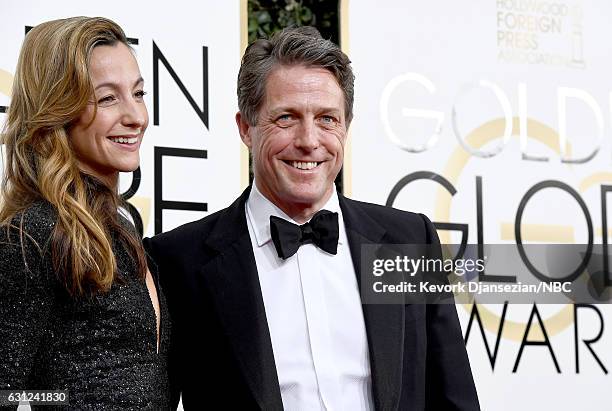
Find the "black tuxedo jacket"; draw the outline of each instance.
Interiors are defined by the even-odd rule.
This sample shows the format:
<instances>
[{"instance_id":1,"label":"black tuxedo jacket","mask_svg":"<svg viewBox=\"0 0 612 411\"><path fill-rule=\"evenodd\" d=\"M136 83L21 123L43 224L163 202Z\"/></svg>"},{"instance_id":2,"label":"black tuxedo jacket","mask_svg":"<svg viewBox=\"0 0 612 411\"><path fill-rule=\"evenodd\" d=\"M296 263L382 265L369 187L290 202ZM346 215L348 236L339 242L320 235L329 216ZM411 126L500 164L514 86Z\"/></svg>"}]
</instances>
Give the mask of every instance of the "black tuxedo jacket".
<instances>
[{"instance_id":1,"label":"black tuxedo jacket","mask_svg":"<svg viewBox=\"0 0 612 411\"><path fill-rule=\"evenodd\" d=\"M184 409L283 410L282 402L265 310L245 214L245 203L250 193L248 188L231 206L216 213L145 241L145 248L156 263L167 299L172 321L172 339L169 357L169 372L173 404L177 405L181 392ZM369 348L373 396L375 410L478 410L479 406L467 355L454 305L380 305L362 304ZM352 200L339 195L340 202L354 266L359 282L361 245L372 243L430 243L438 241L433 225L425 216Z\"/></svg>"}]
</instances>

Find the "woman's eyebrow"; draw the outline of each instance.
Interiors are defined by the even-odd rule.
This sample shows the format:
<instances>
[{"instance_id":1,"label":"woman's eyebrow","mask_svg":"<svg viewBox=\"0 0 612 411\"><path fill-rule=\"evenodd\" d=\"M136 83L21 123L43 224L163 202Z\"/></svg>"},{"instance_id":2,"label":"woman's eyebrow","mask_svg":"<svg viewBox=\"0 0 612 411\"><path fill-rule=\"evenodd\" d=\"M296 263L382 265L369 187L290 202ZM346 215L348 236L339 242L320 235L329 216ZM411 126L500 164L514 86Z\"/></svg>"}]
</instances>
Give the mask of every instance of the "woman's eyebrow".
<instances>
[{"instance_id":1,"label":"woman's eyebrow","mask_svg":"<svg viewBox=\"0 0 612 411\"><path fill-rule=\"evenodd\" d=\"M99 88L108 87L116 87L117 85L117 83L110 81L109 82L105 82L100 84L96 86L94 90L98 90ZM140 83L144 83L144 79L141 77L140 77L134 82L133 87L134 87L140 84Z\"/></svg>"}]
</instances>

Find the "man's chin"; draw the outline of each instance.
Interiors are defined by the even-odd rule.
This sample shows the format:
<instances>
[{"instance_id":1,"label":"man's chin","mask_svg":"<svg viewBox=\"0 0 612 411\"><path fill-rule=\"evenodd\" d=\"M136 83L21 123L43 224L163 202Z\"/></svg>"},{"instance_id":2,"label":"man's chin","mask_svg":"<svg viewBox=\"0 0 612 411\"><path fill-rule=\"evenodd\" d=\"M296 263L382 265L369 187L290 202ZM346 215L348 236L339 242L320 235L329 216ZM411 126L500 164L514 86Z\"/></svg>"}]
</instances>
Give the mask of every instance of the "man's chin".
<instances>
[{"instance_id":1,"label":"man's chin","mask_svg":"<svg viewBox=\"0 0 612 411\"><path fill-rule=\"evenodd\" d=\"M289 192L283 199L284 202L298 208L309 208L319 206L323 206L324 203L329 199L331 192L330 190L319 190L317 191L309 191Z\"/></svg>"}]
</instances>

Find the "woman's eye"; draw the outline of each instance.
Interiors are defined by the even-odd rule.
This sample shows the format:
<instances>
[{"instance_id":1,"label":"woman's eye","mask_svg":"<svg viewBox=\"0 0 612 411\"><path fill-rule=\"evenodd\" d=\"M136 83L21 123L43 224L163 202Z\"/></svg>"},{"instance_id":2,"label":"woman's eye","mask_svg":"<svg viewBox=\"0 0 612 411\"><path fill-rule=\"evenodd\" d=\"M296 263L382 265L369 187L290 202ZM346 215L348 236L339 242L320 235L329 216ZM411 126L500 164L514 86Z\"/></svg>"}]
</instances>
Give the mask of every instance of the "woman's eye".
<instances>
[{"instance_id":1,"label":"woman's eye","mask_svg":"<svg viewBox=\"0 0 612 411\"><path fill-rule=\"evenodd\" d=\"M108 95L98 100L98 104L108 104L113 102L116 100L115 96L111 95Z\"/></svg>"},{"instance_id":2,"label":"woman's eye","mask_svg":"<svg viewBox=\"0 0 612 411\"><path fill-rule=\"evenodd\" d=\"M136 92L135 95L138 98L142 98L147 94L144 90L140 90Z\"/></svg>"}]
</instances>

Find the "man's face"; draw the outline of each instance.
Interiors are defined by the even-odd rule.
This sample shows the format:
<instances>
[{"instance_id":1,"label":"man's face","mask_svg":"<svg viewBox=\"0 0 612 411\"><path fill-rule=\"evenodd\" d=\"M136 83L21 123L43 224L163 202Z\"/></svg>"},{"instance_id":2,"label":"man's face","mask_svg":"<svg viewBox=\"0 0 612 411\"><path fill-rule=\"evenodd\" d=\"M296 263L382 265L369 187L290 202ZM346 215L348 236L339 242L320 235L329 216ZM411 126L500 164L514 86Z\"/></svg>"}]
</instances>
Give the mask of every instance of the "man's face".
<instances>
[{"instance_id":1,"label":"man's face","mask_svg":"<svg viewBox=\"0 0 612 411\"><path fill-rule=\"evenodd\" d=\"M347 130L344 105L344 95L334 76L326 69L301 66L280 66L272 71L267 79L265 96L258 113L257 125L249 126L239 112L236 117L242 139L253 153L254 172L258 188L262 194L290 215L301 210L310 209L316 211L324 205L334 191L334 181L342 166Z\"/></svg>"}]
</instances>

